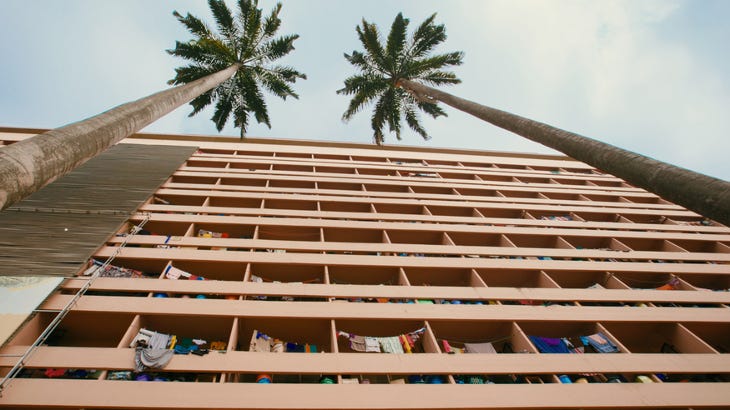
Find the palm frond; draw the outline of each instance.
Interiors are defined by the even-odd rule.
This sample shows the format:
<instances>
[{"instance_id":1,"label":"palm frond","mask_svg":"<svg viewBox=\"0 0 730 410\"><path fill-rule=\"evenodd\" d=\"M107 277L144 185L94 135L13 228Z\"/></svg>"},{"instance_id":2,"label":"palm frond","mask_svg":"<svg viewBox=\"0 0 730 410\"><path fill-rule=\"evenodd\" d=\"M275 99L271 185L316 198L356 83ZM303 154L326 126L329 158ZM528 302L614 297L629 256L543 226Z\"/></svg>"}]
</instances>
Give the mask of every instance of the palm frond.
<instances>
[{"instance_id":1,"label":"palm frond","mask_svg":"<svg viewBox=\"0 0 730 410\"><path fill-rule=\"evenodd\" d=\"M230 39L236 37L238 31L234 24L233 14L226 4L224 0L208 0L208 4L216 22L218 30L221 34Z\"/></svg>"},{"instance_id":2,"label":"palm frond","mask_svg":"<svg viewBox=\"0 0 730 410\"><path fill-rule=\"evenodd\" d=\"M429 71L439 70L445 67L462 65L463 59L463 52L453 52L449 53L441 54L419 59L413 59L408 64L408 73L415 78L419 78L423 74L431 72Z\"/></svg>"},{"instance_id":3,"label":"palm frond","mask_svg":"<svg viewBox=\"0 0 730 410\"><path fill-rule=\"evenodd\" d=\"M385 112L384 101L384 95L382 95L378 101L375 106L371 120L371 126L374 132L373 138L375 143L381 146L384 141L383 128L385 124L387 115Z\"/></svg>"},{"instance_id":4,"label":"palm frond","mask_svg":"<svg viewBox=\"0 0 730 410\"><path fill-rule=\"evenodd\" d=\"M196 17L188 13L184 17L176 11L173 11L173 15L187 28L190 33L199 38L206 37L211 35L210 29L206 26L204 22Z\"/></svg>"},{"instance_id":5,"label":"palm frond","mask_svg":"<svg viewBox=\"0 0 730 410\"><path fill-rule=\"evenodd\" d=\"M212 103L213 99L213 90L209 90L195 98L189 103L193 108L192 112L188 114L188 117L192 117L197 114L201 111L206 107Z\"/></svg>"},{"instance_id":6,"label":"palm frond","mask_svg":"<svg viewBox=\"0 0 730 410\"><path fill-rule=\"evenodd\" d=\"M345 80L345 87L337 91L338 94L350 95L354 94L347 109L342 116L342 121L347 121L388 88L388 83L381 78L377 77L357 76L352 76Z\"/></svg>"},{"instance_id":7,"label":"palm frond","mask_svg":"<svg viewBox=\"0 0 730 410\"><path fill-rule=\"evenodd\" d=\"M248 8L248 13L241 15L242 22L245 29L244 34L242 38L248 49L255 50L262 41L261 35L263 30L261 22L262 14L261 9L254 7Z\"/></svg>"},{"instance_id":8,"label":"palm frond","mask_svg":"<svg viewBox=\"0 0 730 410\"><path fill-rule=\"evenodd\" d=\"M298 96L288 84L294 81L289 75L290 68L274 67L270 69L266 69L262 67L253 67L252 71L265 89L277 96L285 100L290 96L298 99ZM285 76L282 72L283 72L287 75Z\"/></svg>"},{"instance_id":9,"label":"palm frond","mask_svg":"<svg viewBox=\"0 0 730 410\"><path fill-rule=\"evenodd\" d=\"M398 94L399 90L390 86L386 91L384 95L385 99L384 103L384 107L386 115L386 120L388 124L390 132L395 132L396 138L397 140L401 140L400 132L401 130L401 106L402 101Z\"/></svg>"},{"instance_id":10,"label":"palm frond","mask_svg":"<svg viewBox=\"0 0 730 410\"><path fill-rule=\"evenodd\" d=\"M447 113L438 105L433 103L417 102L416 104L420 110L426 113L435 119L441 116L447 116Z\"/></svg>"},{"instance_id":11,"label":"palm frond","mask_svg":"<svg viewBox=\"0 0 730 410\"><path fill-rule=\"evenodd\" d=\"M300 72L291 66L280 65L278 66L271 66L264 68L268 71L273 73L288 83L294 83L298 79L307 79L306 74Z\"/></svg>"},{"instance_id":12,"label":"palm frond","mask_svg":"<svg viewBox=\"0 0 730 410\"><path fill-rule=\"evenodd\" d=\"M234 112L234 125L240 129L240 136L242 140L244 138L247 130L249 116L248 111L245 105L239 104Z\"/></svg>"},{"instance_id":13,"label":"palm frond","mask_svg":"<svg viewBox=\"0 0 730 410\"><path fill-rule=\"evenodd\" d=\"M457 84L461 83L461 80L457 78L455 74L451 72L441 71L432 71L425 75L420 76L419 78L422 82L427 84L436 86L441 85L448 85Z\"/></svg>"},{"instance_id":14,"label":"palm frond","mask_svg":"<svg viewBox=\"0 0 730 410\"><path fill-rule=\"evenodd\" d=\"M356 29L360 40L369 58L373 60L375 64L376 64L383 68L384 64L384 51L382 46L379 32L377 26L369 23L364 19L362 21L362 26L358 26Z\"/></svg>"},{"instance_id":15,"label":"palm frond","mask_svg":"<svg viewBox=\"0 0 730 410\"><path fill-rule=\"evenodd\" d=\"M404 50L407 39L407 29L409 22L409 20L403 17L402 13L398 13L391 26L390 33L388 37L385 49L385 53L387 56L389 65L391 66L393 71L398 71L400 58Z\"/></svg>"},{"instance_id":16,"label":"palm frond","mask_svg":"<svg viewBox=\"0 0 730 410\"><path fill-rule=\"evenodd\" d=\"M434 20L436 16L435 12L419 26L414 33L412 39L412 46L409 52L410 58L419 58L426 55L447 38L444 25L435 25Z\"/></svg>"},{"instance_id":17,"label":"palm frond","mask_svg":"<svg viewBox=\"0 0 730 410\"><path fill-rule=\"evenodd\" d=\"M357 68L364 72L372 73L381 72L371 59L369 59L366 55L362 53L357 51L353 51L349 56L346 52L344 55L345 59Z\"/></svg>"},{"instance_id":18,"label":"palm frond","mask_svg":"<svg viewBox=\"0 0 730 410\"><path fill-rule=\"evenodd\" d=\"M264 21L263 26L263 38L269 38L274 35L279 28L281 24L281 20L278 16L282 8L281 3L277 3L270 13Z\"/></svg>"},{"instance_id":19,"label":"palm frond","mask_svg":"<svg viewBox=\"0 0 730 410\"><path fill-rule=\"evenodd\" d=\"M199 79L216 72L221 70L215 69L211 69L210 67L196 64L191 65L179 67L175 69L177 75L171 80L167 83L171 85L181 84L185 84Z\"/></svg>"},{"instance_id":20,"label":"palm frond","mask_svg":"<svg viewBox=\"0 0 730 410\"><path fill-rule=\"evenodd\" d=\"M271 126L266 103L260 90L253 76L249 75L251 73L245 73L238 78L240 88L248 110L253 112L254 116L258 123L262 123L271 128Z\"/></svg>"},{"instance_id":21,"label":"palm frond","mask_svg":"<svg viewBox=\"0 0 730 410\"><path fill-rule=\"evenodd\" d=\"M294 41L300 37L296 34L290 35L282 36L267 42L258 49L255 54L261 57L262 60L268 62L276 60L286 55L294 50Z\"/></svg>"},{"instance_id":22,"label":"palm frond","mask_svg":"<svg viewBox=\"0 0 730 410\"><path fill-rule=\"evenodd\" d=\"M211 119L215 124L216 128L219 132L223 129L233 108L233 99L229 97L230 98L219 98L216 104L214 113Z\"/></svg>"},{"instance_id":23,"label":"palm frond","mask_svg":"<svg viewBox=\"0 0 730 410\"><path fill-rule=\"evenodd\" d=\"M425 129L421 126L419 118L416 110L413 104L407 104L404 110L404 115L406 122L411 129L420 135L426 140L429 140L430 138Z\"/></svg>"}]
</instances>

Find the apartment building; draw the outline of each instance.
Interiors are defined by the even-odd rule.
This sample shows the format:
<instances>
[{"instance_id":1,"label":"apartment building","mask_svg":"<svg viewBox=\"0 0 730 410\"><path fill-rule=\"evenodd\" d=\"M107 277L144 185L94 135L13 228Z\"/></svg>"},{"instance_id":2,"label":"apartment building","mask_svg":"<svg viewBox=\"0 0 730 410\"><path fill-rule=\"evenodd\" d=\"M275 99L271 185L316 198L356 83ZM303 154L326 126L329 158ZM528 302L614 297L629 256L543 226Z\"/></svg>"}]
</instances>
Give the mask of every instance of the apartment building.
<instances>
[{"instance_id":1,"label":"apartment building","mask_svg":"<svg viewBox=\"0 0 730 410\"><path fill-rule=\"evenodd\" d=\"M0 350L0 376L9 376L0 393L0 407L84 408L463 409L729 408L730 400L730 229L565 156L259 139L244 142L214 137L140 134L126 139L97 164L98 172L82 171L73 184L57 181L60 191L4 211L5 225L21 220L33 239L17 238L26 251L1 248L14 272L68 276ZM31 130L1 129L0 138L6 145L33 134ZM113 183L121 194L137 195L121 201L104 186ZM102 239L86 240L87 251L74 248L92 233Z\"/></svg>"}]
</instances>

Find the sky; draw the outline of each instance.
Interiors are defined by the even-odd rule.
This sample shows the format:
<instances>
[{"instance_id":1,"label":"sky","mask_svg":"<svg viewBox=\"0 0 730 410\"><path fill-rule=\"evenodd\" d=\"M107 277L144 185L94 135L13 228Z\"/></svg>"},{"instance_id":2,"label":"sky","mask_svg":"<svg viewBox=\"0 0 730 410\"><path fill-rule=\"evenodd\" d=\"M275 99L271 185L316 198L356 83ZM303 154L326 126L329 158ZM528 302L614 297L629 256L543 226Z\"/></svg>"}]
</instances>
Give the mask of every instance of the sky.
<instances>
[{"instance_id":1,"label":"sky","mask_svg":"<svg viewBox=\"0 0 730 410\"><path fill-rule=\"evenodd\" d=\"M346 123L340 120L349 100L334 93L353 72L342 53L361 49L354 30L363 17L387 32L396 14L402 11L414 27L430 15L437 12L436 22L446 24L448 38L438 51L464 50L464 64L454 70L463 83L443 89L463 98L518 114L725 180L730 180L730 23L730 0L379 0L359 1L325 0L283 0L281 34L299 33L293 52L281 61L306 73L309 78L294 85L300 99L283 101L270 95L267 99L272 128L252 122L248 136L372 143L369 110ZM54 128L92 116L113 107L167 88L166 81L174 76L174 68L185 63L163 52L190 37L172 15L172 11L189 12L213 23L205 0L63 0L0 0L0 126ZM546 153L555 152L446 106L449 117L423 121L432 139L426 142L413 132L405 132L400 143L392 133L386 136L386 144ZM218 134L211 120L212 110L189 119L190 106L185 105L143 129L147 132L182 134ZM228 125L220 135L238 136L239 132ZM260 5L268 11L275 3L261 0Z\"/></svg>"}]
</instances>

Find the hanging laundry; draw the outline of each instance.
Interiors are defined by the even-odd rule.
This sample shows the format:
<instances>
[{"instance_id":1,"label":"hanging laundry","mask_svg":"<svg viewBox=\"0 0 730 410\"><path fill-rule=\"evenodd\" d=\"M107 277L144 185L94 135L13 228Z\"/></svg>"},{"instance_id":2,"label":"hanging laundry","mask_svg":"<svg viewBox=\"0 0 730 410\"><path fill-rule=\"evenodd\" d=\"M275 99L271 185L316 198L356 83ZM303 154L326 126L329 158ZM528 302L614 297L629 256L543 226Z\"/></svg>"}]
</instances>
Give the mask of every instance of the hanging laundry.
<instances>
[{"instance_id":1,"label":"hanging laundry","mask_svg":"<svg viewBox=\"0 0 730 410\"><path fill-rule=\"evenodd\" d=\"M385 353L390 353L401 354L405 353L399 339L396 335L392 337L379 337L378 340L380 344L381 350Z\"/></svg>"},{"instance_id":2,"label":"hanging laundry","mask_svg":"<svg viewBox=\"0 0 730 410\"><path fill-rule=\"evenodd\" d=\"M165 334L157 332L153 332L153 334L150 338L149 343L148 341L147 347L154 349L167 349L169 345L171 339L170 335Z\"/></svg>"},{"instance_id":3,"label":"hanging laundry","mask_svg":"<svg viewBox=\"0 0 730 410\"><path fill-rule=\"evenodd\" d=\"M357 335L342 331L338 331L338 336L348 338L350 342L350 348L355 351L360 352L407 353L412 353L416 346L415 342L419 340L421 334L425 332L425 328L421 328L409 333L390 337L370 337Z\"/></svg>"},{"instance_id":4,"label":"hanging laundry","mask_svg":"<svg viewBox=\"0 0 730 410\"><path fill-rule=\"evenodd\" d=\"M350 348L355 351L360 352L366 352L367 348L366 344L365 337L356 335L350 335L349 339L350 343Z\"/></svg>"},{"instance_id":5,"label":"hanging laundry","mask_svg":"<svg viewBox=\"0 0 730 410\"><path fill-rule=\"evenodd\" d=\"M401 335L398 337L404 351L409 354L412 353L411 348L411 346L408 340L405 335Z\"/></svg>"},{"instance_id":6,"label":"hanging laundry","mask_svg":"<svg viewBox=\"0 0 730 410\"><path fill-rule=\"evenodd\" d=\"M465 351L467 353L481 353L496 354L497 352L492 343L464 343Z\"/></svg>"},{"instance_id":7,"label":"hanging laundry","mask_svg":"<svg viewBox=\"0 0 730 410\"><path fill-rule=\"evenodd\" d=\"M365 337L365 340L366 352L374 352L379 353L381 352L380 345L376 337Z\"/></svg>"},{"instance_id":8,"label":"hanging laundry","mask_svg":"<svg viewBox=\"0 0 730 410\"><path fill-rule=\"evenodd\" d=\"M148 369L160 369L165 367L173 357L174 353L172 350L166 349L158 349L148 348L140 345L135 348L135 372L142 372Z\"/></svg>"}]
</instances>

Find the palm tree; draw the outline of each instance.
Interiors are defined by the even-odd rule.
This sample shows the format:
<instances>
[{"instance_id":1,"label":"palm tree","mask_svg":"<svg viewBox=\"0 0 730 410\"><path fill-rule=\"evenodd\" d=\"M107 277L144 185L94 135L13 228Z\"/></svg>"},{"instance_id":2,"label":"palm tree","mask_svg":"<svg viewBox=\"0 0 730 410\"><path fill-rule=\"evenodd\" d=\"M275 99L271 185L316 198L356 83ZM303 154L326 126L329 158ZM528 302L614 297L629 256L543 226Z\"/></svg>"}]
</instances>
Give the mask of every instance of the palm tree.
<instances>
[{"instance_id":1,"label":"palm tree","mask_svg":"<svg viewBox=\"0 0 730 410\"><path fill-rule=\"evenodd\" d=\"M337 91L338 94L353 95L348 108L342 116L344 121L349 120L364 107L377 99L371 120L375 143L382 144L384 140L383 129L386 123L390 131L400 140L401 122L404 117L407 125L425 139L430 138L419 122L418 112L421 111L434 118L447 115L440 107L431 101L418 100L397 85L399 80L406 79L416 80L433 85L449 85L461 82L453 73L442 69L446 67L461 65L463 56L462 52L429 55L435 47L446 39L444 25L434 25L435 14L426 19L415 31L409 40L407 36L407 27L410 22L399 13L394 20L385 46L381 45L381 37L376 25L363 20L356 30L365 52L353 51L351 55L345 54L346 60L358 69L359 73L345 79L343 88Z\"/></svg>"},{"instance_id":2,"label":"palm tree","mask_svg":"<svg viewBox=\"0 0 730 410\"><path fill-rule=\"evenodd\" d=\"M633 185L654 193L666 199L730 227L730 182L722 180L679 167L539 122L464 99L428 86L440 84L427 76L413 75L412 71L403 68L418 67L419 62L430 59L423 54L413 55L410 47L398 48L389 47L392 39L405 38L408 21L399 14L392 25L385 50L401 50L393 57L383 50L376 26L363 20L363 26L356 28L366 53L354 52L345 56L361 73L345 79L345 87L337 93L354 95L343 118L348 119L376 97L381 96L374 110L372 125L375 133L375 142L379 144L383 141L382 129L384 122L383 118L387 120L391 131L395 131L397 138L400 127L392 122L399 122L401 113L406 112L406 121L411 124L404 102L421 107L432 107L441 102L516 134L556 150L624 180ZM443 25L434 26L432 15L414 33L410 44L421 44L418 39L422 38L421 42L435 45L446 39ZM444 65L429 67L436 73L443 73L438 69L447 65L457 65L462 61L460 52L431 57L436 60L439 56ZM453 84L459 81L449 73L438 74L436 78L449 74L447 84ZM393 95L401 97L396 104L391 102L385 95ZM447 55L460 56L451 60L445 59ZM411 127L425 138L425 133ZM390 67L402 67L394 70ZM407 92L408 96L401 98Z\"/></svg>"},{"instance_id":3,"label":"palm tree","mask_svg":"<svg viewBox=\"0 0 730 410\"><path fill-rule=\"evenodd\" d=\"M296 34L274 40L273 36L280 25L280 3L262 22L262 11L257 8L257 1L239 0L239 14L235 23L231 23L231 14L223 0L208 0L221 34L216 34L209 30L202 21L190 15L183 17L177 13L173 13L197 38L189 43L178 43L172 54L185 56L187 49L195 63L178 69L174 82L180 85L116 107L90 118L55 129L0 149L0 210L8 207L82 164L118 142L191 100L195 113L216 98L221 108L216 110L214 121L222 127L229 115L233 113L236 124L244 130L249 111L253 112L256 119L269 125L268 115L258 86L250 84L252 80L259 80L265 88L280 96L296 96L286 84L304 76L289 67L268 67L269 63L291 51Z\"/></svg>"},{"instance_id":4,"label":"palm tree","mask_svg":"<svg viewBox=\"0 0 730 410\"><path fill-rule=\"evenodd\" d=\"M208 0L209 6L215 18L218 33L213 32L199 19L189 14L183 16L176 12L173 13L195 38L187 42L176 42L175 49L167 50L169 54L189 60L190 64L176 69L176 75L168 84L186 84L233 66L238 68L234 75L214 88L203 93L190 102L193 110L188 116L193 116L215 101L215 109L212 119L218 131L222 130L229 118L233 116L235 126L239 128L243 139L249 122L249 113L253 113L255 120L271 128L267 107L260 85L269 92L283 99L289 96L299 98L290 85L300 78L306 79L305 75L291 67L270 64L294 50L294 41L300 36L296 34L274 37L281 24L279 16L282 7L279 2L264 20L261 9L257 8L258 0L239 0L235 18L223 0Z\"/></svg>"}]
</instances>

